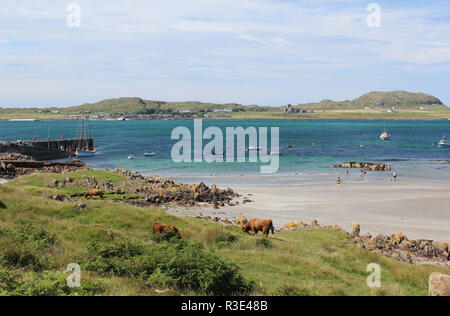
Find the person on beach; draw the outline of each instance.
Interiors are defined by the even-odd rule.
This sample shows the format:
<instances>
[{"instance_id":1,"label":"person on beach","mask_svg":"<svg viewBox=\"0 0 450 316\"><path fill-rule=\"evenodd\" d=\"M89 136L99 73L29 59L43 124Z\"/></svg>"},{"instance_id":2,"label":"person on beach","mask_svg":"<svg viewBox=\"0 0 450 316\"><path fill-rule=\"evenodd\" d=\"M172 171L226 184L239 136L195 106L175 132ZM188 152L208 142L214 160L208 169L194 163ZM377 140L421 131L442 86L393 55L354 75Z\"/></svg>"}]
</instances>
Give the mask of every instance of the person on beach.
<instances>
[{"instance_id":1,"label":"person on beach","mask_svg":"<svg viewBox=\"0 0 450 316\"><path fill-rule=\"evenodd\" d=\"M349 170L347 169L345 173L345 174L348 178L349 174Z\"/></svg>"},{"instance_id":2,"label":"person on beach","mask_svg":"<svg viewBox=\"0 0 450 316\"><path fill-rule=\"evenodd\" d=\"M397 177L397 172L398 171L394 170L393 175L393 180L396 181Z\"/></svg>"},{"instance_id":3,"label":"person on beach","mask_svg":"<svg viewBox=\"0 0 450 316\"><path fill-rule=\"evenodd\" d=\"M342 181L340 177L338 177L336 181L337 184L340 185Z\"/></svg>"}]
</instances>

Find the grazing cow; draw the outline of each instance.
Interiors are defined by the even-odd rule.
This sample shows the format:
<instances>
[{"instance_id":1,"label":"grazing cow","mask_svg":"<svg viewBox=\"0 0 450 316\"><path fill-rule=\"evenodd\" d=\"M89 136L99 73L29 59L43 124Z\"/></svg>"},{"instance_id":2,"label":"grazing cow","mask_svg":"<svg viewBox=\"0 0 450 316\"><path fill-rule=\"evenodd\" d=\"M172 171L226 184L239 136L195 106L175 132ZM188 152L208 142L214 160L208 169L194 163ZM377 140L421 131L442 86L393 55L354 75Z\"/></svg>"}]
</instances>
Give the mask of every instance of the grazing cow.
<instances>
[{"instance_id":1,"label":"grazing cow","mask_svg":"<svg viewBox=\"0 0 450 316\"><path fill-rule=\"evenodd\" d=\"M260 230L261 231L262 231L263 236L268 236L270 231L274 234L274 228L273 223L271 219L251 219L244 225L242 227L243 232L248 232L251 230L256 236Z\"/></svg>"},{"instance_id":2,"label":"grazing cow","mask_svg":"<svg viewBox=\"0 0 450 316\"><path fill-rule=\"evenodd\" d=\"M176 235L180 238L181 238L181 235L177 227L171 225L163 224L158 222L154 222L152 228L153 226L153 233L155 234L159 233L161 234L166 233L172 230L173 231L174 231Z\"/></svg>"},{"instance_id":3,"label":"grazing cow","mask_svg":"<svg viewBox=\"0 0 450 316\"><path fill-rule=\"evenodd\" d=\"M104 198L104 194L102 190L96 189L89 189L84 195L85 198L97 196L100 196L101 200L102 199Z\"/></svg>"}]
</instances>

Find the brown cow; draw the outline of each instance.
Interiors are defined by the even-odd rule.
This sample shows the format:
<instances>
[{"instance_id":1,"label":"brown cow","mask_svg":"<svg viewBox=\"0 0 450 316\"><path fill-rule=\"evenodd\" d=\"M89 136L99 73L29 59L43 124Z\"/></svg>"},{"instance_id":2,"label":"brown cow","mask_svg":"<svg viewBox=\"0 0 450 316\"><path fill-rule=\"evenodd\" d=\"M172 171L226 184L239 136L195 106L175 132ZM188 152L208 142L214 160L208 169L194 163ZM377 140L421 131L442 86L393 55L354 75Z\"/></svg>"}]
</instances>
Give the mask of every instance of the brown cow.
<instances>
[{"instance_id":1,"label":"brown cow","mask_svg":"<svg viewBox=\"0 0 450 316\"><path fill-rule=\"evenodd\" d=\"M98 189L89 189L84 195L85 198L97 196L100 196L102 200L104 197L103 191Z\"/></svg>"},{"instance_id":2,"label":"brown cow","mask_svg":"<svg viewBox=\"0 0 450 316\"><path fill-rule=\"evenodd\" d=\"M166 233L171 230L175 232L176 235L180 238L182 238L180 233L177 227L171 225L163 224L158 222L154 222L152 228L153 228L153 232L154 234L159 233L161 234Z\"/></svg>"},{"instance_id":3,"label":"brown cow","mask_svg":"<svg viewBox=\"0 0 450 316\"><path fill-rule=\"evenodd\" d=\"M255 219L257 218L249 220L244 226L243 224L242 228L243 232L248 232L251 230L256 236L260 230L261 231L262 231L263 236L268 236L270 231L274 234L274 228L273 223L271 219Z\"/></svg>"}]
</instances>

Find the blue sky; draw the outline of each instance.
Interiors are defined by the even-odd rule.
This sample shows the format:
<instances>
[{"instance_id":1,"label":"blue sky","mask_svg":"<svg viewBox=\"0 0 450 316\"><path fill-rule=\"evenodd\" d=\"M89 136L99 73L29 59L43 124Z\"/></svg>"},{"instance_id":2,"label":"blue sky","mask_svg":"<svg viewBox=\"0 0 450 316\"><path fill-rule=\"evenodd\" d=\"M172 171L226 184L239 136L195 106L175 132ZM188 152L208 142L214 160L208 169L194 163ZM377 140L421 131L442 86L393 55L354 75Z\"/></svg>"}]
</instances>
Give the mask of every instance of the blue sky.
<instances>
[{"instance_id":1,"label":"blue sky","mask_svg":"<svg viewBox=\"0 0 450 316\"><path fill-rule=\"evenodd\" d=\"M146 99L176 101L194 100L212 102L235 102L245 104L278 105L319 101L323 99L343 100L352 99L366 92L376 90L405 90L429 93L441 99L446 104L450 106L450 1L414 0L378 1L344 0L323 1L319 0L296 1L292 0L130 0L126 1L108 0L2 0L0 4L0 106L70 106L121 96L138 96ZM81 8L81 28L69 28L66 23L68 4L77 2ZM370 2L375 2L381 7L381 28L368 27L366 20L370 13L366 9Z\"/></svg>"}]
</instances>

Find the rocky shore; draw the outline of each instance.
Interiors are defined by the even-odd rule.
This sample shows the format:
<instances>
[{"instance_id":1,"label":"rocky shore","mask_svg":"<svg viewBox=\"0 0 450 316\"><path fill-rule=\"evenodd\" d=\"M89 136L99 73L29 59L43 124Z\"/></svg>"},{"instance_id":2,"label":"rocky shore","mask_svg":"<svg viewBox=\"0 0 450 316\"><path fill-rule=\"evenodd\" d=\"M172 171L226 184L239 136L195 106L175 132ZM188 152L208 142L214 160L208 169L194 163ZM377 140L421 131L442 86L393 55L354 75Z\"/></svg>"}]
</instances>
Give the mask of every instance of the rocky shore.
<instances>
[{"instance_id":1,"label":"rocky shore","mask_svg":"<svg viewBox=\"0 0 450 316\"><path fill-rule=\"evenodd\" d=\"M353 223L350 233L337 225L326 226L322 226L314 219L311 224L307 224L301 221L299 223L291 222L285 225L280 231L311 230L321 229L342 231L352 237L354 243L360 248L375 252L383 256L408 263L420 264L424 263L429 264L450 265L450 261L449 247L447 242L438 242L430 240L409 240L404 234L400 232L387 235L381 235L373 236L370 234L360 235L361 228L359 224Z\"/></svg>"},{"instance_id":2,"label":"rocky shore","mask_svg":"<svg viewBox=\"0 0 450 316\"><path fill-rule=\"evenodd\" d=\"M381 163L377 163L357 162L343 162L345 163L329 166L332 168L345 168L350 169L355 168L360 169L364 169L372 171L389 171L391 170L391 166L386 164Z\"/></svg>"},{"instance_id":3,"label":"rocky shore","mask_svg":"<svg viewBox=\"0 0 450 316\"><path fill-rule=\"evenodd\" d=\"M116 184L110 181L104 182L97 181L95 177L84 176L80 181L72 181L68 179L61 181L55 180L47 185L51 187L58 187L77 186L87 189L97 189L102 190L104 194L116 196L115 200L142 207L151 206L159 206L167 204L172 204L190 207L204 203L211 204L215 209L227 205L231 206L234 205L232 200L239 196L230 187L224 190L220 189L214 184L209 187L202 183L195 185L188 185L180 183L175 183L171 177L164 179L156 175L144 176L140 173L118 168L114 172L118 175L125 177L126 181Z\"/></svg>"},{"instance_id":4,"label":"rocky shore","mask_svg":"<svg viewBox=\"0 0 450 316\"><path fill-rule=\"evenodd\" d=\"M38 172L53 173L71 172L76 171L85 167L85 163L78 160L64 162L44 161L36 161L27 156L15 153L0 153L0 178L7 179L11 179L19 176Z\"/></svg>"}]
</instances>

